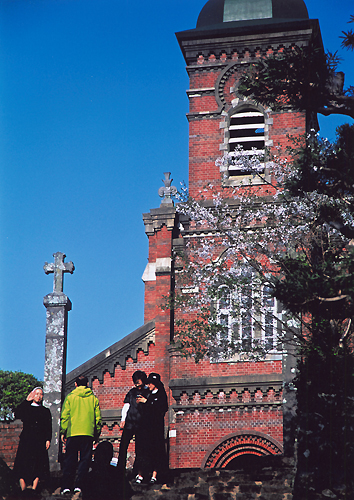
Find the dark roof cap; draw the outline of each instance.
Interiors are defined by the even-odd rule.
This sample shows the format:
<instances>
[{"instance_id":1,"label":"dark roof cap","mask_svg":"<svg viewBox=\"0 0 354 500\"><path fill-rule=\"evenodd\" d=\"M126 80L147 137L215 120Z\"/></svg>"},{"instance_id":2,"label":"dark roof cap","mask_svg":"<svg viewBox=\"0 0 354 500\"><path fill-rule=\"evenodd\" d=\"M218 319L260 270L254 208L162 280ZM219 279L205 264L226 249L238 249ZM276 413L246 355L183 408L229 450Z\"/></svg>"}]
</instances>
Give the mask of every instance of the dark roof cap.
<instances>
[{"instance_id":1,"label":"dark roof cap","mask_svg":"<svg viewBox=\"0 0 354 500\"><path fill-rule=\"evenodd\" d=\"M199 15L196 28L198 29L221 24L227 25L227 23L238 21L253 21L255 25L261 20L270 19L274 21L308 19L308 12L304 0L209 0L202 9Z\"/></svg>"}]
</instances>

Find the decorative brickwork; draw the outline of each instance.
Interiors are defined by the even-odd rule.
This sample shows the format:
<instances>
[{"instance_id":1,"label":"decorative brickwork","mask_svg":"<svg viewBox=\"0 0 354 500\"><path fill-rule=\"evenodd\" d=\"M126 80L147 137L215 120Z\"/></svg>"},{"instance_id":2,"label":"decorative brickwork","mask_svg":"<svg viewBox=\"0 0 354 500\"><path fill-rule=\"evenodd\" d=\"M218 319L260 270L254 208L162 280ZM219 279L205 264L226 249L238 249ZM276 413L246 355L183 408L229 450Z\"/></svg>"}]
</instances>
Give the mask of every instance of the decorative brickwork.
<instances>
[{"instance_id":1,"label":"decorative brickwork","mask_svg":"<svg viewBox=\"0 0 354 500\"><path fill-rule=\"evenodd\" d=\"M226 468L230 462L241 455L250 454L259 456L268 455L277 455L282 454L282 446L274 440L272 440L267 436L261 433L255 433L242 432L229 436L218 445L215 448L207 457L203 463L203 468Z\"/></svg>"},{"instance_id":2,"label":"decorative brickwork","mask_svg":"<svg viewBox=\"0 0 354 500\"><path fill-rule=\"evenodd\" d=\"M87 376L91 385L95 377L102 383L106 372L110 373L113 378L117 364L124 370L126 369L127 360L131 359L135 362L137 362L139 351L148 354L150 345L155 341L155 325L154 321L150 321L111 346L107 349L69 373L67 376L65 389L67 393L74 389L74 385L76 377L81 374Z\"/></svg>"}]
</instances>

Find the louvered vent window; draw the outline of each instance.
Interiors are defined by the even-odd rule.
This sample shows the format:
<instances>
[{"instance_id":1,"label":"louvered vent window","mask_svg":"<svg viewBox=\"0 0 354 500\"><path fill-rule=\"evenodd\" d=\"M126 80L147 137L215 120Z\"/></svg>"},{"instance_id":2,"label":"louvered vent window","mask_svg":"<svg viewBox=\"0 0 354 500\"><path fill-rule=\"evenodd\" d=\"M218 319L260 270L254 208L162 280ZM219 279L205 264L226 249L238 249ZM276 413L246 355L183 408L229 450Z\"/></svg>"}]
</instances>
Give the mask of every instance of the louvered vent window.
<instances>
[{"instance_id":1,"label":"louvered vent window","mask_svg":"<svg viewBox=\"0 0 354 500\"><path fill-rule=\"evenodd\" d=\"M229 129L230 139L229 137L230 151L234 151L237 146L241 145L245 151L249 151L251 153L253 148L260 150L264 149L265 144L264 121L264 116L261 112L250 109L248 109L231 116Z\"/></svg>"},{"instance_id":2,"label":"louvered vent window","mask_svg":"<svg viewBox=\"0 0 354 500\"><path fill-rule=\"evenodd\" d=\"M264 151L265 141L265 133L264 114L252 108L247 108L242 110L242 111L231 116L229 128L229 151L232 152L236 150L240 146L242 147L243 151L250 155L253 155L253 147L259 152ZM229 171L229 176L242 176L247 173L239 169L234 170L230 164Z\"/></svg>"}]
</instances>

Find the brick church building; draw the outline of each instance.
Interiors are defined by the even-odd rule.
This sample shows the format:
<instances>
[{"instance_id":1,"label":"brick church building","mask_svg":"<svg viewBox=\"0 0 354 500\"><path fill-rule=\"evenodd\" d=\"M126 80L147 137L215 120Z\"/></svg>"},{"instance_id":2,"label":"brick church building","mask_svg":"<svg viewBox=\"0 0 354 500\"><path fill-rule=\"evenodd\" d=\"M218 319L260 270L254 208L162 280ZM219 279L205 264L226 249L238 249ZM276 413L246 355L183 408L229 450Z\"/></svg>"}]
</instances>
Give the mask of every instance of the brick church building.
<instances>
[{"instance_id":1,"label":"brick church building","mask_svg":"<svg viewBox=\"0 0 354 500\"><path fill-rule=\"evenodd\" d=\"M193 233L193 229L180 217L167 195L159 206L142 215L149 244L148 263L142 278L145 284L145 298L144 325L68 374L66 380L66 392L73 390L75 377L79 374L85 374L100 402L104 424L101 438L110 440L117 451L121 434L119 426L124 396L132 385L132 375L135 370L159 373L168 393L169 409L165 423L170 468L231 468L244 454L259 455L284 454L284 435L289 431L288 416L292 413L290 392L286 392L294 372L295 359L286 352L271 351L264 360L256 362L235 359L217 362L206 358L197 364L191 359L185 359L173 348L174 316L170 310L161 310L160 305L173 288L175 277L174 254ZM253 60L297 46L322 43L317 20L310 20L303 0L209 0L200 12L196 28L177 33L177 39L186 62L190 83L187 93L189 100L189 194L196 199L207 182L211 182L228 197L230 190L248 179L246 175L232 170L221 171L214 163L219 156L241 144L244 149L285 146L287 134L298 135L314 126L314 118L288 108L276 113L244 98L237 93L238 74ZM128 460L133 461L135 444L131 442Z\"/></svg>"}]
</instances>

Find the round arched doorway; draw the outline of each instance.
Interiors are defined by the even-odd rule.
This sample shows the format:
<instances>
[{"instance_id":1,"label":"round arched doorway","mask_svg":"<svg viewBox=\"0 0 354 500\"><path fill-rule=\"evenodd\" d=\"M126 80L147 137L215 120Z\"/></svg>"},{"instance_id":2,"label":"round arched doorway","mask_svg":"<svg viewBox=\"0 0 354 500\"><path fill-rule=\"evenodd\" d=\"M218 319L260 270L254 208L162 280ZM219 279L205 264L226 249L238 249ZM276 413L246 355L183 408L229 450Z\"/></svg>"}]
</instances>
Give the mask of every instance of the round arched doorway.
<instances>
[{"instance_id":1,"label":"round arched doorway","mask_svg":"<svg viewBox=\"0 0 354 500\"><path fill-rule=\"evenodd\" d=\"M231 469L236 468L241 461L256 462L258 457L269 455L281 455L283 451L282 445L274 439L262 433L252 431L250 432L240 432L233 434L227 436L215 444L214 448L206 454L202 466L204 468L224 468Z\"/></svg>"}]
</instances>

